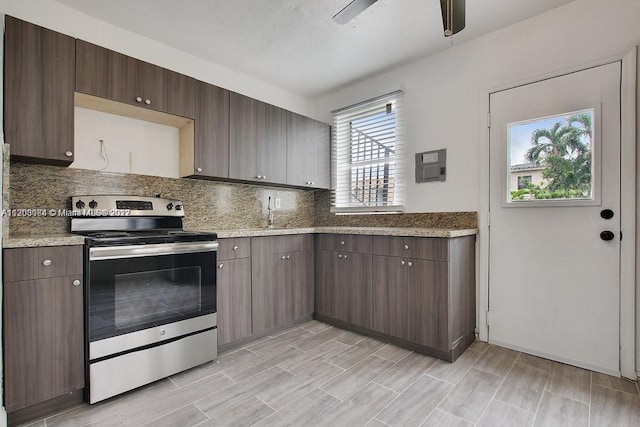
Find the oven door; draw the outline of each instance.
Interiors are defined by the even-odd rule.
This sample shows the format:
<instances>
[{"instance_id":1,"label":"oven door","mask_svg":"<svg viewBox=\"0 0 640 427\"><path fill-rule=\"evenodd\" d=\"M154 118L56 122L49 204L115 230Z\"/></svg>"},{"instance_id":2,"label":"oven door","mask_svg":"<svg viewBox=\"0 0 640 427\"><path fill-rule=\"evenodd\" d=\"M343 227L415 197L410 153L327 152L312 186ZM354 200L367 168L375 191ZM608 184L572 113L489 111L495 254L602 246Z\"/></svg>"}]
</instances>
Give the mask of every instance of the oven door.
<instances>
[{"instance_id":1,"label":"oven door","mask_svg":"<svg viewBox=\"0 0 640 427\"><path fill-rule=\"evenodd\" d=\"M183 325L180 330L167 335L190 332L186 327L203 328L203 318L213 318L215 327L216 297L216 259L217 241L202 242L186 242L124 246L88 247L87 288L87 332L90 343L123 335L140 336L148 329L154 328L163 332L171 330L170 324Z\"/></svg>"}]
</instances>

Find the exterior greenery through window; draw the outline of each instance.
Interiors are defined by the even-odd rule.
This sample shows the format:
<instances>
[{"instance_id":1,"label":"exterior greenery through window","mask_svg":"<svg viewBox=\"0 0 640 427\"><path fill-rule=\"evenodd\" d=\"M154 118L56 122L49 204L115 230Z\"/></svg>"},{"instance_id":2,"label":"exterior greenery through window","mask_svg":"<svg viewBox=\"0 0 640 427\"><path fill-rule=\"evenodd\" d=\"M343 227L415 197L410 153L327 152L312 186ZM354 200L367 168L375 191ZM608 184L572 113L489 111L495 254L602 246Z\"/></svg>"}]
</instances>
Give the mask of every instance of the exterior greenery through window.
<instances>
[{"instance_id":1,"label":"exterior greenery through window","mask_svg":"<svg viewBox=\"0 0 640 427\"><path fill-rule=\"evenodd\" d=\"M334 112L333 141L333 164L335 188L333 211L337 213L362 212L390 212L403 210L402 135L402 92L397 92Z\"/></svg>"},{"instance_id":2,"label":"exterior greenery through window","mask_svg":"<svg viewBox=\"0 0 640 427\"><path fill-rule=\"evenodd\" d=\"M512 201L551 199L592 199L593 195L593 159L594 110L587 110L570 114L523 123L509 125L509 137L511 153L511 161L510 172L511 176L510 197ZM523 143L524 138L528 138L528 145Z\"/></svg>"}]
</instances>

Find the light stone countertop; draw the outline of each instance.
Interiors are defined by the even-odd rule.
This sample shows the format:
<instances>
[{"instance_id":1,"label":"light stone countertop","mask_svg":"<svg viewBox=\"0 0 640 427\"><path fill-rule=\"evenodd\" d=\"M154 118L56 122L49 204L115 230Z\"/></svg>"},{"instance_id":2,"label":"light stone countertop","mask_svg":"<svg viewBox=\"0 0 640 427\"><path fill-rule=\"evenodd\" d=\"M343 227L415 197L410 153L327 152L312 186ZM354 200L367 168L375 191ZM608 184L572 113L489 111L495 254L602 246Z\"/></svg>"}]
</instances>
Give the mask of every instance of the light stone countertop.
<instances>
[{"instance_id":1,"label":"light stone countertop","mask_svg":"<svg viewBox=\"0 0 640 427\"><path fill-rule=\"evenodd\" d=\"M3 238L3 248L10 248L35 247L56 246L61 246L84 245L84 237L79 235L70 234L70 233L68 234L42 235L16 235Z\"/></svg>"},{"instance_id":2,"label":"light stone countertop","mask_svg":"<svg viewBox=\"0 0 640 427\"><path fill-rule=\"evenodd\" d=\"M253 237L317 233L332 234L354 234L392 236L450 238L467 236L477 234L477 229L465 229L461 230L451 229L407 228L375 227L307 227L305 228L276 228L270 229L264 228L218 230L197 230L202 231L216 232L219 238ZM58 234L56 235L11 235L3 240L3 248L9 248L59 246L82 245L85 237L72 234Z\"/></svg>"},{"instance_id":3,"label":"light stone countertop","mask_svg":"<svg viewBox=\"0 0 640 427\"><path fill-rule=\"evenodd\" d=\"M309 228L278 228L270 229L266 228L256 229L216 230L209 230L217 233L219 238L246 237L255 237L277 235L320 233L327 234L353 234L372 235L393 236L416 237L425 237L448 238L468 236L477 234L478 229L464 229L460 230L454 229L411 228L390 227L313 227Z\"/></svg>"}]
</instances>

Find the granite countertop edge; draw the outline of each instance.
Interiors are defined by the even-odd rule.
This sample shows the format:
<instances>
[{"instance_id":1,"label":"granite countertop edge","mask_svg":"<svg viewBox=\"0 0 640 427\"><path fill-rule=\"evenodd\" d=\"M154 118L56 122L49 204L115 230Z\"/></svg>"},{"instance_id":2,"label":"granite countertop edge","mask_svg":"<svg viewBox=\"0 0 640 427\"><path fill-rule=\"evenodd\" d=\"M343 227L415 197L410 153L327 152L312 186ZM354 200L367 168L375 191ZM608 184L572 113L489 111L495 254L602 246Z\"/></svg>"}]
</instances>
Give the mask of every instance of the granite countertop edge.
<instances>
[{"instance_id":1,"label":"granite countertop edge","mask_svg":"<svg viewBox=\"0 0 640 427\"><path fill-rule=\"evenodd\" d=\"M319 233L324 234L351 234L414 237L424 237L447 238L461 237L478 234L478 229L450 229L416 228L370 227L304 227L302 228L277 228L271 229L263 228L217 230L196 230L201 231L217 232L219 238L230 238L287 235ZM39 247L50 246L64 246L81 245L85 242L83 236L68 234L56 234L54 235L11 235L3 239L3 248Z\"/></svg>"}]
</instances>

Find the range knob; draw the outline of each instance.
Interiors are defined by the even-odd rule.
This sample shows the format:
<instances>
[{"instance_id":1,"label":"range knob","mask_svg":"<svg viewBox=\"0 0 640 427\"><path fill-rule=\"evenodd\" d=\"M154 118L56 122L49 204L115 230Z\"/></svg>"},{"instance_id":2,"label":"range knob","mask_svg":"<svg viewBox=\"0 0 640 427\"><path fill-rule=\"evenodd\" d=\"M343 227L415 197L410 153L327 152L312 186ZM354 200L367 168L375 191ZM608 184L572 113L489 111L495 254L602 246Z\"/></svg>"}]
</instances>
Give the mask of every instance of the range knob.
<instances>
[{"instance_id":1,"label":"range knob","mask_svg":"<svg viewBox=\"0 0 640 427\"><path fill-rule=\"evenodd\" d=\"M91 209L95 209L98 205L98 203L94 200L93 200L89 202L89 206Z\"/></svg>"},{"instance_id":2,"label":"range knob","mask_svg":"<svg viewBox=\"0 0 640 427\"><path fill-rule=\"evenodd\" d=\"M181 211L182 209L182 205L176 205L175 208L176 211Z\"/></svg>"},{"instance_id":3,"label":"range knob","mask_svg":"<svg viewBox=\"0 0 640 427\"><path fill-rule=\"evenodd\" d=\"M172 203L168 203L166 207L169 211L173 209L174 205ZM176 208L177 210L177 207Z\"/></svg>"},{"instance_id":4,"label":"range knob","mask_svg":"<svg viewBox=\"0 0 640 427\"><path fill-rule=\"evenodd\" d=\"M78 200L75 205L77 209L84 209L85 205L85 202L81 201L83 200Z\"/></svg>"}]
</instances>

